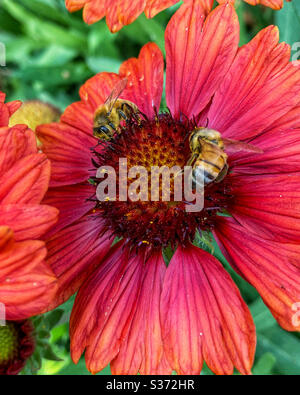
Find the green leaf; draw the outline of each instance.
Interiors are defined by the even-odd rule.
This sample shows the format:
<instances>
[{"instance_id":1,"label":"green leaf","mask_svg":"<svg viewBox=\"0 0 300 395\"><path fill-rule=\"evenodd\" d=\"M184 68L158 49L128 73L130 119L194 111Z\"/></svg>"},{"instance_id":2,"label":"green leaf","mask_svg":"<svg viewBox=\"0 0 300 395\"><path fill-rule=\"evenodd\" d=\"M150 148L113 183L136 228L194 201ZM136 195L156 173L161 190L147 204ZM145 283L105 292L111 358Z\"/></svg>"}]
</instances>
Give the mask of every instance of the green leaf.
<instances>
[{"instance_id":1,"label":"green leaf","mask_svg":"<svg viewBox=\"0 0 300 395\"><path fill-rule=\"evenodd\" d=\"M250 309L254 320L257 332L260 332L270 328L274 326L277 326L277 323L270 311L267 307L263 302L260 296L257 300L250 305Z\"/></svg>"},{"instance_id":2,"label":"green leaf","mask_svg":"<svg viewBox=\"0 0 300 395\"><path fill-rule=\"evenodd\" d=\"M60 321L64 313L64 310L62 309L57 309L47 314L47 315L45 320L47 325L50 330L56 326Z\"/></svg>"},{"instance_id":3,"label":"green leaf","mask_svg":"<svg viewBox=\"0 0 300 395\"><path fill-rule=\"evenodd\" d=\"M264 354L268 352L272 354L276 358L276 362L274 366L274 372L280 374L285 374L289 375L294 374L299 374L300 370L300 339L296 337L293 333L286 332L277 325L265 331L258 334L257 353L257 357L260 357Z\"/></svg>"},{"instance_id":4,"label":"green leaf","mask_svg":"<svg viewBox=\"0 0 300 395\"><path fill-rule=\"evenodd\" d=\"M298 46L297 43L300 43L300 4L299 1L294 1L290 3L285 3L283 9L275 13L275 21L279 28L280 34L280 40L284 41L292 46L292 56L295 55L296 51L300 49L300 44Z\"/></svg>"},{"instance_id":5,"label":"green leaf","mask_svg":"<svg viewBox=\"0 0 300 395\"><path fill-rule=\"evenodd\" d=\"M276 360L275 356L271 353L264 353L255 365L252 372L255 375L269 375L271 374L276 362Z\"/></svg>"}]
</instances>

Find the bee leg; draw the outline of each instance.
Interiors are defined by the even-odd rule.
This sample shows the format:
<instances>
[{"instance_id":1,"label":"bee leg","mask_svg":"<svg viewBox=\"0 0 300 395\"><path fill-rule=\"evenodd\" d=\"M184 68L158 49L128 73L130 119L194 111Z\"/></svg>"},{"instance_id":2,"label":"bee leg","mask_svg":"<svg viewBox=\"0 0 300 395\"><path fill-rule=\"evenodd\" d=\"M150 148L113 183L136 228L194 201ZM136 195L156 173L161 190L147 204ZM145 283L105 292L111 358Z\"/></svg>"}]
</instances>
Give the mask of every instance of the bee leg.
<instances>
[{"instance_id":1,"label":"bee leg","mask_svg":"<svg viewBox=\"0 0 300 395\"><path fill-rule=\"evenodd\" d=\"M193 162L194 162L198 155L194 153L194 154L191 155L186 165L188 166L192 166Z\"/></svg>"},{"instance_id":2,"label":"bee leg","mask_svg":"<svg viewBox=\"0 0 300 395\"><path fill-rule=\"evenodd\" d=\"M115 131L117 131L117 129L115 125L111 122L109 122L108 125Z\"/></svg>"},{"instance_id":3,"label":"bee leg","mask_svg":"<svg viewBox=\"0 0 300 395\"><path fill-rule=\"evenodd\" d=\"M102 134L104 135L106 140L110 140L112 136L111 135L110 130L105 126L102 126L94 128L94 136L95 134L97 138L101 136L97 136L97 134Z\"/></svg>"},{"instance_id":4,"label":"bee leg","mask_svg":"<svg viewBox=\"0 0 300 395\"><path fill-rule=\"evenodd\" d=\"M228 171L228 164L225 164L223 168L216 179L215 180L216 183L218 183L222 181L226 175Z\"/></svg>"},{"instance_id":5,"label":"bee leg","mask_svg":"<svg viewBox=\"0 0 300 395\"><path fill-rule=\"evenodd\" d=\"M125 112L121 111L123 110L118 110L118 114L121 116L119 117L122 117L126 122L128 119L126 115Z\"/></svg>"}]
</instances>

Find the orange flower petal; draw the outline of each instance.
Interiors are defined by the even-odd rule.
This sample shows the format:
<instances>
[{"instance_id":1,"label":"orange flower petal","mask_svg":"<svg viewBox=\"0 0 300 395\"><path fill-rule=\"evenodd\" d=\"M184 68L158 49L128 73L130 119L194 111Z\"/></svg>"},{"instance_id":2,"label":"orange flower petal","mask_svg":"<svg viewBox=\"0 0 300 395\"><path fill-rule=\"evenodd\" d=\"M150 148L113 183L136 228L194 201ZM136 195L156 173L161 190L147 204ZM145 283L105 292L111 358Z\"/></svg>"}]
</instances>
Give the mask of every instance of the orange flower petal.
<instances>
[{"instance_id":1,"label":"orange flower petal","mask_svg":"<svg viewBox=\"0 0 300 395\"><path fill-rule=\"evenodd\" d=\"M103 231L103 224L101 220L93 217L83 217L83 218L69 226L58 232L51 238L47 242L47 246L48 252L47 261L58 278L58 284L59 286L56 297L52 305L53 308L64 302L77 291L91 271L100 264L101 260L108 251L113 241L109 232L106 232L102 237Z\"/></svg>"},{"instance_id":2,"label":"orange flower petal","mask_svg":"<svg viewBox=\"0 0 300 395\"><path fill-rule=\"evenodd\" d=\"M65 2L67 9L71 12L77 11L84 7L84 5L88 3L91 0L65 0Z\"/></svg>"},{"instance_id":3,"label":"orange flower petal","mask_svg":"<svg viewBox=\"0 0 300 395\"><path fill-rule=\"evenodd\" d=\"M190 118L194 115L197 116L202 109L208 104L231 65L237 50L239 38L239 30L238 19L233 7L228 5L218 7L205 18L207 14L207 10L202 2L197 0L191 5L185 3L172 18L166 29L166 42L167 64L166 95L167 103L173 115L178 117L182 114Z\"/></svg>"},{"instance_id":4,"label":"orange flower petal","mask_svg":"<svg viewBox=\"0 0 300 395\"><path fill-rule=\"evenodd\" d=\"M95 194L95 187L89 184L85 183L83 184L78 184L62 187L64 188L50 188L48 191L43 203L57 208L59 210L60 214L58 221L55 226L52 227L45 237L48 239L49 237L65 227L78 220L95 207L95 202L89 199Z\"/></svg>"},{"instance_id":5,"label":"orange flower petal","mask_svg":"<svg viewBox=\"0 0 300 395\"><path fill-rule=\"evenodd\" d=\"M254 324L250 312L241 297L239 291L228 274L223 268L219 261L206 252L191 245L187 248L178 247L168 267L163 286L161 309L163 340L167 357L172 368L180 374L199 374L204 360L212 371L218 374L233 374L234 365L242 374L249 374L254 358L256 340Z\"/></svg>"},{"instance_id":6,"label":"orange flower petal","mask_svg":"<svg viewBox=\"0 0 300 395\"><path fill-rule=\"evenodd\" d=\"M5 103L4 103L6 95L2 92L0 90L0 127L3 127L8 126L10 116L21 106L21 102L20 101L16 101Z\"/></svg>"},{"instance_id":7,"label":"orange flower petal","mask_svg":"<svg viewBox=\"0 0 300 395\"><path fill-rule=\"evenodd\" d=\"M0 222L13 229L16 242L17 241L24 241L30 239L36 239L40 237L57 221L58 211L56 208L44 205L26 205L10 204L8 205L0 205Z\"/></svg>"},{"instance_id":8,"label":"orange flower petal","mask_svg":"<svg viewBox=\"0 0 300 395\"><path fill-rule=\"evenodd\" d=\"M269 174L295 173L300 171L300 154L299 150L300 142L300 129L295 127L299 124L300 114L299 107L288 113L290 114L276 126L267 132L260 135L250 142L264 151L259 154L241 153L230 156L231 163L235 174L255 175L268 173ZM286 132L282 134L282 130L286 130Z\"/></svg>"},{"instance_id":9,"label":"orange flower petal","mask_svg":"<svg viewBox=\"0 0 300 395\"><path fill-rule=\"evenodd\" d=\"M129 249L123 250L120 245L116 245L113 249L111 253L98 269L94 271L80 289L75 300L70 322L71 356L76 364L85 348L85 355L86 363L89 370L93 373L100 371L117 355L122 344L126 340L130 327L133 315L136 310L138 297L141 286L144 263L143 257L141 254L128 259Z\"/></svg>"},{"instance_id":10,"label":"orange flower petal","mask_svg":"<svg viewBox=\"0 0 300 395\"><path fill-rule=\"evenodd\" d=\"M5 305L6 313L6 319L13 320L24 319L45 312L48 308L56 290L56 278L48 265L44 261L47 252L44 243L40 241L29 241L13 243L11 239L7 240L9 248L4 245L0 251L0 301ZM11 238L13 237L11 232Z\"/></svg>"},{"instance_id":11,"label":"orange flower petal","mask_svg":"<svg viewBox=\"0 0 300 395\"><path fill-rule=\"evenodd\" d=\"M83 18L86 23L91 24L96 22L103 18L106 14L107 25L112 32L116 32L124 26L133 22L144 10L148 18L152 18L159 12L178 2L179 0L121 0L67 0L65 1L67 9L71 12L77 11L83 8ZM213 0L204 0L207 2L211 2Z\"/></svg>"},{"instance_id":12,"label":"orange flower petal","mask_svg":"<svg viewBox=\"0 0 300 395\"><path fill-rule=\"evenodd\" d=\"M233 217L250 232L266 239L283 242L298 242L300 238L300 177L298 173L291 173L288 177L284 174L266 174L254 176L244 175L232 176L230 181L231 189L234 199L228 210Z\"/></svg>"},{"instance_id":13,"label":"orange flower petal","mask_svg":"<svg viewBox=\"0 0 300 395\"><path fill-rule=\"evenodd\" d=\"M271 8L275 10L278 10L282 8L283 6L284 0L244 0L245 2L254 6L260 4ZM222 4L228 1L230 1L233 5L235 1L236 0L217 0L218 2L218 3ZM287 2L292 1L290 0L286 0Z\"/></svg>"},{"instance_id":14,"label":"orange flower petal","mask_svg":"<svg viewBox=\"0 0 300 395\"><path fill-rule=\"evenodd\" d=\"M147 0L146 4L145 11L144 11L147 18L152 18L160 12L164 10L177 3L178 3L179 0Z\"/></svg>"},{"instance_id":15,"label":"orange flower petal","mask_svg":"<svg viewBox=\"0 0 300 395\"><path fill-rule=\"evenodd\" d=\"M50 185L54 187L64 185L68 185L86 181L90 176L89 171L92 167L91 160L91 153L90 149L96 145L96 140L92 137L88 136L84 133L80 133L79 129L75 129L68 125L61 123L54 123L52 124L42 125L37 128L37 134L43 145L43 149L47 156L51 161L51 180Z\"/></svg>"},{"instance_id":16,"label":"orange flower petal","mask_svg":"<svg viewBox=\"0 0 300 395\"><path fill-rule=\"evenodd\" d=\"M100 20L105 16L106 8L106 0L90 0L92 1L87 1L84 7L83 12L83 20L88 24L92 24Z\"/></svg>"},{"instance_id":17,"label":"orange flower petal","mask_svg":"<svg viewBox=\"0 0 300 395\"><path fill-rule=\"evenodd\" d=\"M167 365L164 370L161 368L163 356L163 346L161 334L159 305L163 279L166 269L161 253L152 254L145 264L142 281L141 291L138 297L137 308L133 316L130 326L128 337L122 344L119 352L116 358L112 361L111 366L112 374L138 374L136 373L147 374L171 374L171 368Z\"/></svg>"},{"instance_id":18,"label":"orange flower petal","mask_svg":"<svg viewBox=\"0 0 300 395\"><path fill-rule=\"evenodd\" d=\"M13 166L15 162L23 157L37 152L37 148L35 136L33 132L24 125L17 125L11 128L6 127L0 128L0 150L1 154L0 161L0 177L7 170Z\"/></svg>"},{"instance_id":19,"label":"orange flower petal","mask_svg":"<svg viewBox=\"0 0 300 395\"><path fill-rule=\"evenodd\" d=\"M126 88L124 92L124 97L136 104L141 111L151 118L154 114L153 106L159 111L163 87L163 79L164 65L163 56L157 45L153 43L148 43L141 50L138 58L132 58L126 61L121 65L119 73L121 77L126 77L128 81Z\"/></svg>"},{"instance_id":20,"label":"orange flower petal","mask_svg":"<svg viewBox=\"0 0 300 395\"><path fill-rule=\"evenodd\" d=\"M116 32L122 28L122 27L131 23L142 13L144 9L146 4L146 0L106 0L106 18L107 24L109 28L112 32Z\"/></svg>"},{"instance_id":21,"label":"orange flower petal","mask_svg":"<svg viewBox=\"0 0 300 395\"><path fill-rule=\"evenodd\" d=\"M289 61L290 55L290 47L284 43L278 44L279 37L278 28L271 26L258 33L252 41L241 48L232 66L215 95L207 117L209 121L209 126L223 133L225 137L231 137L239 140L248 139L257 135L294 107L299 104L300 74L300 67Z\"/></svg>"},{"instance_id":22,"label":"orange flower petal","mask_svg":"<svg viewBox=\"0 0 300 395\"><path fill-rule=\"evenodd\" d=\"M248 230L233 219L221 217L215 230L215 234L222 249L225 255L234 268L251 284L257 289L266 304L279 324L285 329L291 331L300 331L300 323L295 314L297 310L296 305L300 300L300 248L299 244L277 243L264 240L249 232Z\"/></svg>"},{"instance_id":23,"label":"orange flower petal","mask_svg":"<svg viewBox=\"0 0 300 395\"><path fill-rule=\"evenodd\" d=\"M0 200L1 204L12 204L16 203L21 204L35 204L40 203L46 192L47 191L50 177L50 162L44 154L33 154L25 157L16 162L4 175L0 187Z\"/></svg>"}]
</instances>

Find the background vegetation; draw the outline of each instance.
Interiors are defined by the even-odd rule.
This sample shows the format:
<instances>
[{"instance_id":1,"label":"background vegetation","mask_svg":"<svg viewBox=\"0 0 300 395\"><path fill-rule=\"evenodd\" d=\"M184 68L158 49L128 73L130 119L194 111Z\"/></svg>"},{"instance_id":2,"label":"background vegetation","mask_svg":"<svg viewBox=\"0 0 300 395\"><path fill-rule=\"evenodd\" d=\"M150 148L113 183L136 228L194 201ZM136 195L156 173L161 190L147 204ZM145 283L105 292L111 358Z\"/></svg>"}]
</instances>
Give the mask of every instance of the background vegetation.
<instances>
[{"instance_id":1,"label":"background vegetation","mask_svg":"<svg viewBox=\"0 0 300 395\"><path fill-rule=\"evenodd\" d=\"M86 79L101 71L117 71L121 62L130 57L137 56L142 45L149 41L155 41L164 52L164 31L168 21L179 5L172 7L151 20L146 21L144 16L139 17L136 22L112 36L103 20L89 27L82 21L81 12L70 14L66 11L63 0L2 0L0 11L0 41L6 45L6 67L0 67L0 89L8 94L8 100L18 99L25 100L37 98L53 104L63 110L72 102L78 100L78 89ZM215 245L214 253L224 264L238 285L253 314L257 329L258 341L256 359L253 374L300 374L300 334L285 332L278 326L254 289L233 272ZM43 317L35 318L38 340L38 348L23 373L52 374L88 374L83 359L76 365L72 364L69 353L68 321L73 302L73 298L64 305ZM282 40L294 45L292 54L296 56L299 49L295 43L300 42L300 5L298 0L287 3L282 11L277 12L261 7L253 7L238 1L238 11L241 27L241 45L249 41L259 30L272 23L279 25ZM207 249L211 248L200 238L196 243ZM110 374L109 366L100 374ZM206 367L202 374L212 374Z\"/></svg>"}]
</instances>

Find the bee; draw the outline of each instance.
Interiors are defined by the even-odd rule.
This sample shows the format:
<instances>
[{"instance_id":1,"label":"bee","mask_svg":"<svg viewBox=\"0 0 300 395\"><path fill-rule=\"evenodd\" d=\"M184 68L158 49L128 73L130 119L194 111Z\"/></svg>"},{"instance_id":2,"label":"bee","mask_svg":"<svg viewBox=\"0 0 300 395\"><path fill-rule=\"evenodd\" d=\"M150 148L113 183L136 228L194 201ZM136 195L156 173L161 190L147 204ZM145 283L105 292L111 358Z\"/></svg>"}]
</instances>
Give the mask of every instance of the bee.
<instances>
[{"instance_id":1,"label":"bee","mask_svg":"<svg viewBox=\"0 0 300 395\"><path fill-rule=\"evenodd\" d=\"M228 156L225 151L227 149L232 152L243 151L262 153L263 151L257 147L246 143L234 140L222 138L220 133L216 130L205 128L195 128L191 133L189 137L189 142L191 153L191 155L186 165L192 166L192 180L195 185L199 179L206 185L215 182L217 183L222 181L228 172L228 166L227 162Z\"/></svg>"},{"instance_id":2,"label":"bee","mask_svg":"<svg viewBox=\"0 0 300 395\"><path fill-rule=\"evenodd\" d=\"M111 93L104 103L97 110L94 117L93 136L103 141L108 141L112 139L115 133L120 133L119 127L122 120L127 121L132 114L138 114L139 112L138 107L133 103L127 100L119 99L127 84L127 80L128 79L124 78L117 83L114 87Z\"/></svg>"}]
</instances>

